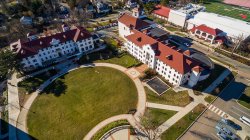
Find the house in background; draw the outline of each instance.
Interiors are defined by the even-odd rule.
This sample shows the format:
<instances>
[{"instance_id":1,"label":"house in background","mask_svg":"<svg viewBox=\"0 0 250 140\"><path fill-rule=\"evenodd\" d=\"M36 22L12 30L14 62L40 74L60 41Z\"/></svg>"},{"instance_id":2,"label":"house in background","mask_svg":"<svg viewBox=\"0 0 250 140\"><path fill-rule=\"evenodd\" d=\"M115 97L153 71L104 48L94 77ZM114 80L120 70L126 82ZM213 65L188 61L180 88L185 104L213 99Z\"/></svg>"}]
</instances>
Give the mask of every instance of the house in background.
<instances>
[{"instance_id":1,"label":"house in background","mask_svg":"<svg viewBox=\"0 0 250 140\"><path fill-rule=\"evenodd\" d=\"M169 15L171 9L167 7L161 5L157 5L155 8L155 9L152 13L155 17L168 21Z\"/></svg>"},{"instance_id":2,"label":"house in background","mask_svg":"<svg viewBox=\"0 0 250 140\"><path fill-rule=\"evenodd\" d=\"M23 16L23 18L22 16L20 20L21 24L26 25L32 25L33 23L33 22L32 18L27 16Z\"/></svg>"},{"instance_id":3,"label":"house in background","mask_svg":"<svg viewBox=\"0 0 250 140\"><path fill-rule=\"evenodd\" d=\"M63 30L63 32L56 33L41 37L37 37L35 34L31 34L27 35L27 40L21 40L19 39L18 41L11 44L10 45L11 50L16 53L19 58L21 59L21 63L25 71L28 71L43 67L48 66L54 63L62 61L74 56L79 56L83 53L92 52L95 48L93 38L91 34L86 30L82 27L76 27L70 28L67 26L62 26Z\"/></svg>"}]
</instances>

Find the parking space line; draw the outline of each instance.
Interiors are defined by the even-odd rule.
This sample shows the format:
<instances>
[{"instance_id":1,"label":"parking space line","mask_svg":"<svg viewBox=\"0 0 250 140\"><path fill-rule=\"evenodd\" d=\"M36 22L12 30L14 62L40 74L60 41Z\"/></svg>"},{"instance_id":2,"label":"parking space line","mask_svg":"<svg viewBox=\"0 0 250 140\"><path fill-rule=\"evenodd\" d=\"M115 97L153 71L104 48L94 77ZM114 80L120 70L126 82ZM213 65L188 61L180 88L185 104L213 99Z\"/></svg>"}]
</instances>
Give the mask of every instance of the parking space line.
<instances>
[{"instance_id":1,"label":"parking space line","mask_svg":"<svg viewBox=\"0 0 250 140\"><path fill-rule=\"evenodd\" d=\"M214 137L218 140L219 140L218 136L213 133L210 134Z\"/></svg>"}]
</instances>

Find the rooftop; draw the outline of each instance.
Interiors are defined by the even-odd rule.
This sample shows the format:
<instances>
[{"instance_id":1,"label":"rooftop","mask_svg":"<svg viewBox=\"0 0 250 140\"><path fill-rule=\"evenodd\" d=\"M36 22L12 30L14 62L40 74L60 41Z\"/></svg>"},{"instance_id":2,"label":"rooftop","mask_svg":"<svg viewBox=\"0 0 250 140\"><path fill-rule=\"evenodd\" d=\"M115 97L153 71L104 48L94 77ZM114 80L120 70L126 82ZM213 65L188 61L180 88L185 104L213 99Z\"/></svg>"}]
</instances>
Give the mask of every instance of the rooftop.
<instances>
[{"instance_id":1,"label":"rooftop","mask_svg":"<svg viewBox=\"0 0 250 140\"><path fill-rule=\"evenodd\" d=\"M152 12L155 14L168 18L169 16L170 11L171 9L167 7L160 5L158 5L154 8L157 8Z\"/></svg>"},{"instance_id":2,"label":"rooftop","mask_svg":"<svg viewBox=\"0 0 250 140\"><path fill-rule=\"evenodd\" d=\"M19 57L24 58L34 55L38 53L40 49L46 48L51 46L53 42L54 43L57 42L64 43L71 40L75 42L91 37L91 34L86 30L82 27L75 27L75 28L68 31L63 32L54 34L49 36L42 37L37 39L25 41L19 39L18 41L13 43L10 45L13 51L15 51Z\"/></svg>"},{"instance_id":3,"label":"rooftop","mask_svg":"<svg viewBox=\"0 0 250 140\"><path fill-rule=\"evenodd\" d=\"M144 21L138 18L132 17L134 16L129 15L126 13L122 14L118 19L118 21L124 24L129 27L131 27L131 26L136 29L141 29L147 27L151 26L150 25L150 23Z\"/></svg>"}]
</instances>

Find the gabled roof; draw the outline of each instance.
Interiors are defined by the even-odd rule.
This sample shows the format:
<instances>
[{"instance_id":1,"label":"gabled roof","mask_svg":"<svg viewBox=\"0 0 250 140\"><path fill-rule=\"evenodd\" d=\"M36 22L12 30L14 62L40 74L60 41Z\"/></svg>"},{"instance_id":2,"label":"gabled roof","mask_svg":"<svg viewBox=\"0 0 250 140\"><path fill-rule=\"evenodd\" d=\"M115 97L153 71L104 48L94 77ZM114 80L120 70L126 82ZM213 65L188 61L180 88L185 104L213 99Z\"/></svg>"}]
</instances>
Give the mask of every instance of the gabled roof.
<instances>
[{"instance_id":1,"label":"gabled roof","mask_svg":"<svg viewBox=\"0 0 250 140\"><path fill-rule=\"evenodd\" d=\"M57 40L61 43L65 43L67 41L72 41L76 42L81 40L86 39L91 37L91 34L86 30L82 27L77 27L71 30L59 33L54 34L54 35L43 37L29 41L24 42L19 39L17 42L11 44L11 46L12 50L16 52L19 57L22 58L28 57L34 55L38 53L40 49L49 47L52 45L50 44L52 40Z\"/></svg>"},{"instance_id":2,"label":"gabled roof","mask_svg":"<svg viewBox=\"0 0 250 140\"><path fill-rule=\"evenodd\" d=\"M157 43L157 41L147 35L136 30L132 30L133 34L126 36L125 38L129 40L135 44L136 45L140 47L142 47L144 45L152 45Z\"/></svg>"},{"instance_id":3,"label":"gabled roof","mask_svg":"<svg viewBox=\"0 0 250 140\"><path fill-rule=\"evenodd\" d=\"M204 32L212 35L216 36L221 33L223 32L223 31L217 28L215 29L207 26L203 24L196 27L194 27L189 31L195 32L196 29Z\"/></svg>"},{"instance_id":4,"label":"gabled roof","mask_svg":"<svg viewBox=\"0 0 250 140\"><path fill-rule=\"evenodd\" d=\"M120 22L124 24L128 27L132 27L131 26L136 29L141 29L147 27L151 26L150 25L150 24L140 19L127 14L128 13L125 13L119 17L118 20Z\"/></svg>"},{"instance_id":5,"label":"gabled roof","mask_svg":"<svg viewBox=\"0 0 250 140\"><path fill-rule=\"evenodd\" d=\"M198 65L199 65L199 63L191 58L183 54L183 52L176 50L176 47L172 46L168 46L147 35L141 32L136 30L132 30L133 34L126 37L126 39L130 41L136 45L140 47L143 47L143 45L149 44L155 52L156 53L156 57L163 62L173 68L177 71L182 74L184 74L192 70L192 68ZM168 56L172 57L170 58L172 59L167 59ZM140 38L139 40L137 39Z\"/></svg>"},{"instance_id":6,"label":"gabled roof","mask_svg":"<svg viewBox=\"0 0 250 140\"><path fill-rule=\"evenodd\" d=\"M169 16L169 14L171 9L167 7L160 5L158 5L154 8L156 8L153 12L153 13L158 15L161 16L168 18Z\"/></svg>"},{"instance_id":7,"label":"gabled roof","mask_svg":"<svg viewBox=\"0 0 250 140\"><path fill-rule=\"evenodd\" d=\"M182 74L184 74L190 71L191 71L191 69L199 64L198 62L188 57L181 52L178 51L164 44L159 42L158 45L158 53L156 55L157 58L166 64L173 68L178 72ZM167 56L171 56L171 60L167 59Z\"/></svg>"}]
</instances>

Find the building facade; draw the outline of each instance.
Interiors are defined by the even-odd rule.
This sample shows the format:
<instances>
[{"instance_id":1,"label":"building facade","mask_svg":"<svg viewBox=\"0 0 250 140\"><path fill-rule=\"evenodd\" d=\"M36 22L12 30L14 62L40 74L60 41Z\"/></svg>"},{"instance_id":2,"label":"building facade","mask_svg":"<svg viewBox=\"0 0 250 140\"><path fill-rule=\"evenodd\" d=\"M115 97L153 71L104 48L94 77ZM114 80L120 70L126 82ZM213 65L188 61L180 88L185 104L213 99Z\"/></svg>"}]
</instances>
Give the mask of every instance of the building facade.
<instances>
[{"instance_id":1,"label":"building facade","mask_svg":"<svg viewBox=\"0 0 250 140\"><path fill-rule=\"evenodd\" d=\"M73 56L82 54L83 53L90 51L94 49L94 44L93 39L91 34L83 28L81 27L75 27L71 29L68 28L70 27L63 27L63 32L54 34L52 35L39 38L34 35L29 35L28 37L28 41L21 41L20 39L16 42L12 43L10 46L12 51L14 51L18 56L21 60L21 63L25 71L33 70L37 68L46 66L51 64L57 62L61 61Z\"/></svg>"},{"instance_id":2,"label":"building facade","mask_svg":"<svg viewBox=\"0 0 250 140\"><path fill-rule=\"evenodd\" d=\"M156 37L151 34L152 27L148 24L147 28L142 28L138 29L133 26L127 22L131 21L138 20L137 24L141 25L143 24L138 22L142 21L137 19L137 18L130 15L125 15L127 16L121 15L118 20L119 31L119 35L125 39L124 48L132 55L150 68L155 70L158 74L162 76L172 84L177 86L187 84L191 87L197 84L198 81L206 79L210 74L201 77L202 72L205 68L201 67L198 62L189 57L191 51L183 51L174 46L167 44L167 41L161 39ZM128 28L124 28L125 25Z\"/></svg>"},{"instance_id":3,"label":"building facade","mask_svg":"<svg viewBox=\"0 0 250 140\"><path fill-rule=\"evenodd\" d=\"M226 33L225 33L221 30L216 28L216 29L209 27L205 25L200 25L196 27L194 27L190 30L189 31L190 34L197 37L198 38L208 42L211 44L222 45L220 44L227 43L227 40Z\"/></svg>"}]
</instances>

